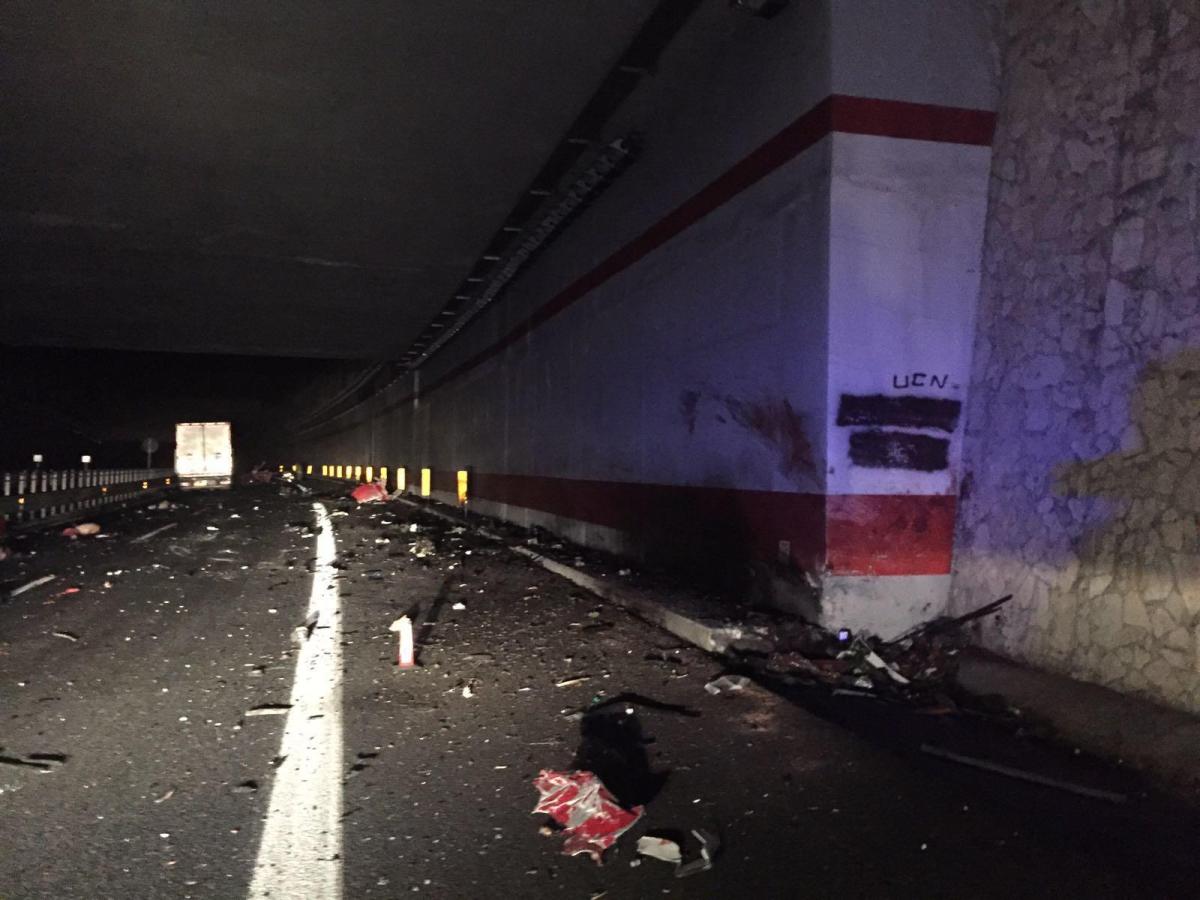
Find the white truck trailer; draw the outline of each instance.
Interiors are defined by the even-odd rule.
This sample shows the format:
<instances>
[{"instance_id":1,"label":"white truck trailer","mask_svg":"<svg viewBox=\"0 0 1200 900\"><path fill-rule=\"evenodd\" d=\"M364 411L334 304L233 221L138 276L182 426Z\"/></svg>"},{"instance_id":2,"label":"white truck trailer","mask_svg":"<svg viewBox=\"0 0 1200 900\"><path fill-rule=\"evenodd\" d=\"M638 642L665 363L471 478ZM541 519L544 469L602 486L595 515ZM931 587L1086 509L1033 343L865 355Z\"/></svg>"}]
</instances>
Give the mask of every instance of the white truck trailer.
<instances>
[{"instance_id":1,"label":"white truck trailer","mask_svg":"<svg viewBox=\"0 0 1200 900\"><path fill-rule=\"evenodd\" d=\"M231 427L229 422L204 422L200 423L177 423L176 428L176 446L175 467L179 486L183 489L208 488L228 489L232 485L233 462L231 439Z\"/></svg>"}]
</instances>

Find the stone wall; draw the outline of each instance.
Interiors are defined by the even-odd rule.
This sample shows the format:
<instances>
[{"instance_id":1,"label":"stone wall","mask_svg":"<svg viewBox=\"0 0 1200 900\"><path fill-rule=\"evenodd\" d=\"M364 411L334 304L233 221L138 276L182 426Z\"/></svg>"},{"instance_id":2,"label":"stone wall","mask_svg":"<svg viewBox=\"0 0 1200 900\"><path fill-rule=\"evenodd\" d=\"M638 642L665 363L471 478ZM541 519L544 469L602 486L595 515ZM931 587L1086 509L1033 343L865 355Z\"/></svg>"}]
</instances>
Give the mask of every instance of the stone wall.
<instances>
[{"instance_id":1,"label":"stone wall","mask_svg":"<svg viewBox=\"0 0 1200 900\"><path fill-rule=\"evenodd\" d=\"M953 607L961 611L1010 591L1016 595L1003 617L981 628L982 641L994 649L1068 674L1200 712L1200 537L1200 327L1197 170L1200 158L1200 9L1193 0L1012 0L1007 11L1002 95L995 141L976 343L966 420L965 465L955 564Z\"/></svg>"}]
</instances>

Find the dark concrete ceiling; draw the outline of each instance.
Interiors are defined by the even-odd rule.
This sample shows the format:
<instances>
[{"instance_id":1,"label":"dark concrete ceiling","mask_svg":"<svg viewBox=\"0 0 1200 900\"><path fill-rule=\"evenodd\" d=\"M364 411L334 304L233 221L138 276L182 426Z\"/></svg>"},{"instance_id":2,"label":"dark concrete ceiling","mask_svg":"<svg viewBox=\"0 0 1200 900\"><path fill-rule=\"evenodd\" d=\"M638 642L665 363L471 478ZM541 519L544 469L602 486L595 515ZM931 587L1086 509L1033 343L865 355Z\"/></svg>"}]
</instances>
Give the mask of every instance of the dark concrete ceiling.
<instances>
[{"instance_id":1,"label":"dark concrete ceiling","mask_svg":"<svg viewBox=\"0 0 1200 900\"><path fill-rule=\"evenodd\" d=\"M446 301L533 175L654 6L651 0L398 0L383 2L184 0L96 3L29 0L0 5L0 333L12 344L347 358L383 358L403 349Z\"/></svg>"}]
</instances>

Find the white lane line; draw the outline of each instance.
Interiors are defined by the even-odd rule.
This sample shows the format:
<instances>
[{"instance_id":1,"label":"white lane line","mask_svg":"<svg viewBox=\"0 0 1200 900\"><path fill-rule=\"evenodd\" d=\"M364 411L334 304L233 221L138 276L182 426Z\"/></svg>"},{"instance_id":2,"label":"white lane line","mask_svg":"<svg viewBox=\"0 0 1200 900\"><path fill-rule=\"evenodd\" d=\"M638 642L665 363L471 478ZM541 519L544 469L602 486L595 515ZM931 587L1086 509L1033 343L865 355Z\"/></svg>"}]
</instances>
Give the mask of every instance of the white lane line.
<instances>
[{"instance_id":1,"label":"white lane line","mask_svg":"<svg viewBox=\"0 0 1200 900\"><path fill-rule=\"evenodd\" d=\"M316 560L308 617L317 616L316 624L298 653L291 699L279 753L283 760L275 774L268 810L249 894L251 900L298 898L306 900L339 900L342 896L342 674L339 599L334 563L336 550L334 532L325 506L313 503L317 521Z\"/></svg>"},{"instance_id":2,"label":"white lane line","mask_svg":"<svg viewBox=\"0 0 1200 900\"><path fill-rule=\"evenodd\" d=\"M154 536L177 526L178 522L172 522L148 533L132 539L131 543L138 543L143 542Z\"/></svg>"}]
</instances>

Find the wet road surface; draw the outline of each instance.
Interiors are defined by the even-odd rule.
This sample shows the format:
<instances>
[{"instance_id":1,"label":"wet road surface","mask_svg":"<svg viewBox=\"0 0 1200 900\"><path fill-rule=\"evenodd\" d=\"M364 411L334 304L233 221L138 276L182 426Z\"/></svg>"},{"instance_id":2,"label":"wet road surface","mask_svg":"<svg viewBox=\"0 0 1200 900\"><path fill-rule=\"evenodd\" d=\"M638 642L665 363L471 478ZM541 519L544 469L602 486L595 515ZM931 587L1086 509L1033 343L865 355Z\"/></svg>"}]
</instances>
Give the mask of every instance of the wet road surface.
<instances>
[{"instance_id":1,"label":"wet road surface","mask_svg":"<svg viewBox=\"0 0 1200 900\"><path fill-rule=\"evenodd\" d=\"M0 579L13 585L50 573L57 579L0 604L0 898L479 897L1194 897L1198 867L1194 821L1159 806L1106 804L898 753L757 686L723 697L702 689L723 665L502 549L397 504L352 508L330 497L320 501L331 517L319 534L313 500L262 489L182 496L180 508L126 513L104 521L107 538L69 542L50 534L17 542L24 556L0 564ZM594 765L622 800L646 804L645 817L607 854L604 866L560 855L561 837L542 835L532 780L542 768L569 769ZM635 837L645 832L684 836L697 827L721 836L714 869L677 880L669 864L634 856ZM400 671L390 623L406 612L417 622L418 667ZM581 710L614 698L624 698L581 717Z\"/></svg>"}]
</instances>

